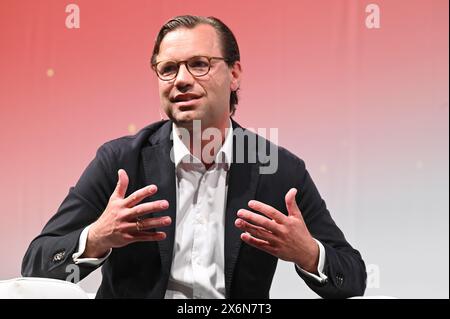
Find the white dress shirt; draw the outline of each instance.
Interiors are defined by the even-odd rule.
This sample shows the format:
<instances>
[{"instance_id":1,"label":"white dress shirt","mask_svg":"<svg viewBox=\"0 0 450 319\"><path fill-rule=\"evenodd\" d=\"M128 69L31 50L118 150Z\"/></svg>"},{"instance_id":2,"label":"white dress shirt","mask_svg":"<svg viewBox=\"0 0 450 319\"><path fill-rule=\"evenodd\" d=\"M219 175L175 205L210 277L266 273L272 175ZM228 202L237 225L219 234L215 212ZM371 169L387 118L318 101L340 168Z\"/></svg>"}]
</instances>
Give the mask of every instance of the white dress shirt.
<instances>
[{"instance_id":1,"label":"white dress shirt","mask_svg":"<svg viewBox=\"0 0 450 319\"><path fill-rule=\"evenodd\" d=\"M177 128L173 125L173 156L176 170L177 204L174 253L166 298L225 298L224 259L224 229L227 189L228 191L227 176L233 157L233 135L231 129L227 129L227 133L223 144L217 153L212 166L207 169L203 163L191 153L180 138Z\"/></svg>"},{"instance_id":2,"label":"white dress shirt","mask_svg":"<svg viewBox=\"0 0 450 319\"><path fill-rule=\"evenodd\" d=\"M175 237L171 271L165 298L169 299L186 298L225 298L224 259L224 233L226 202L228 189L227 178L233 155L233 131L229 129L223 144L217 154L213 165L208 170L199 159L192 155L178 135L178 130L173 124L173 158L175 163L176 177L176 189L177 199ZM75 263L87 263L93 265L99 265L108 257L111 251L103 258L78 258L83 254L90 225L84 229L80 237L78 251L72 256ZM323 272L325 260L325 250L322 244L316 240L319 246L319 259L318 270L319 276L307 272L296 266L300 271L320 282L328 278ZM229 128L232 128L230 120Z\"/></svg>"}]
</instances>

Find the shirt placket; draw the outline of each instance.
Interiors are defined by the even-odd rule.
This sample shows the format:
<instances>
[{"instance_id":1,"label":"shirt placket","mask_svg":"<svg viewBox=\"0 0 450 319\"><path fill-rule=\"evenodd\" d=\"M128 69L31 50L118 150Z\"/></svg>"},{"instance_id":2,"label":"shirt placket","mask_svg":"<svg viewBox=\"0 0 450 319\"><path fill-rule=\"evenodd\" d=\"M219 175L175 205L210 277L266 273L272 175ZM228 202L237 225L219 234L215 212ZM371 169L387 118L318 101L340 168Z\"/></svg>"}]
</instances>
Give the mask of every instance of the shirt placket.
<instances>
[{"instance_id":1,"label":"shirt placket","mask_svg":"<svg viewBox=\"0 0 450 319\"><path fill-rule=\"evenodd\" d=\"M206 260L207 249L208 249L207 245L211 245L213 243L208 243L207 232L207 220L205 214L208 214L204 208L204 203L209 199L203 197L207 196L205 189L207 182L208 173L203 170L198 172L199 176L199 184L198 191L202 198L199 197L196 204L194 204L193 233L192 262L194 281L193 290L194 298L202 298L205 294L202 288L204 285L199 283L204 283L207 278L205 278L206 274L204 267Z\"/></svg>"}]
</instances>

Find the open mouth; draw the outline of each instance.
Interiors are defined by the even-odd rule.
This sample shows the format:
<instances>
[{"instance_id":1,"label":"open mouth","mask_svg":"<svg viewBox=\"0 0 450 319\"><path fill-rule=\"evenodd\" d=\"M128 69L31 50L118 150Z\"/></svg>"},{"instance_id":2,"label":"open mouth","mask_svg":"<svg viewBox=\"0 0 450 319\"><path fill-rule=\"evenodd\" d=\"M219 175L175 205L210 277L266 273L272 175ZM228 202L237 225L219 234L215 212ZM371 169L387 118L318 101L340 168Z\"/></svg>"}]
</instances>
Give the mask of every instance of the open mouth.
<instances>
[{"instance_id":1,"label":"open mouth","mask_svg":"<svg viewBox=\"0 0 450 319\"><path fill-rule=\"evenodd\" d=\"M181 107L186 107L191 106L196 103L197 100L200 99L200 96L195 95L191 94L180 94L182 95L177 95L176 97L172 99L172 102L180 106Z\"/></svg>"}]
</instances>

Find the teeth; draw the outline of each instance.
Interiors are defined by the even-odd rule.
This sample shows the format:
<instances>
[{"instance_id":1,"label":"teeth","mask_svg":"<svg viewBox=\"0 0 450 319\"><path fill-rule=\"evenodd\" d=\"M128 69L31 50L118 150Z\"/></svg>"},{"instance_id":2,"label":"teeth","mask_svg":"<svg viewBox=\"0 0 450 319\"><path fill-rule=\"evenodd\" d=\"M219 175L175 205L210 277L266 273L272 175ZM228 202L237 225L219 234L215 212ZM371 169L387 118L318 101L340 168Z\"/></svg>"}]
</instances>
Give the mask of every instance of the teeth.
<instances>
[{"instance_id":1,"label":"teeth","mask_svg":"<svg viewBox=\"0 0 450 319\"><path fill-rule=\"evenodd\" d=\"M176 103L177 102L189 101L195 98L191 97L190 98L186 98L176 99Z\"/></svg>"}]
</instances>

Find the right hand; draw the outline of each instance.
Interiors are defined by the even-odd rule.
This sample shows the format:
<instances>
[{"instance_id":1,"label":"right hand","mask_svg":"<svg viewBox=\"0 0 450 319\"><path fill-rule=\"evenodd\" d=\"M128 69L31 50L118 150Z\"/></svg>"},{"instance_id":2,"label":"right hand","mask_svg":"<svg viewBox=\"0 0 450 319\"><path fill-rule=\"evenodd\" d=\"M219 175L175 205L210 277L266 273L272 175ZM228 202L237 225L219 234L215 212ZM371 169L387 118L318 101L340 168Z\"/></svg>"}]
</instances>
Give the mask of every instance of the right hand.
<instances>
[{"instance_id":1,"label":"right hand","mask_svg":"<svg viewBox=\"0 0 450 319\"><path fill-rule=\"evenodd\" d=\"M118 182L116 187L109 200L107 207L98 220L92 224L89 230L86 247L82 257L85 258L98 258L104 256L112 248L122 247L134 242L147 241L159 241L166 238L165 232L146 232L146 230L158 227L164 227L171 224L171 218L167 216L143 219L140 222L140 230L138 231L136 222L138 218L146 214L166 210L169 206L168 200L160 200L136 205L147 197L153 195L157 192L157 187L154 185L147 186L136 191L132 194L125 198L126 191L128 187L129 180L125 170L121 169L118 172Z\"/></svg>"}]
</instances>

